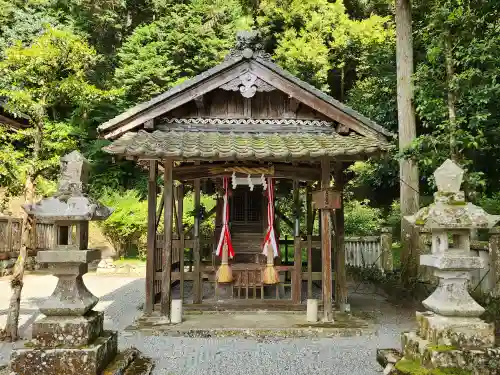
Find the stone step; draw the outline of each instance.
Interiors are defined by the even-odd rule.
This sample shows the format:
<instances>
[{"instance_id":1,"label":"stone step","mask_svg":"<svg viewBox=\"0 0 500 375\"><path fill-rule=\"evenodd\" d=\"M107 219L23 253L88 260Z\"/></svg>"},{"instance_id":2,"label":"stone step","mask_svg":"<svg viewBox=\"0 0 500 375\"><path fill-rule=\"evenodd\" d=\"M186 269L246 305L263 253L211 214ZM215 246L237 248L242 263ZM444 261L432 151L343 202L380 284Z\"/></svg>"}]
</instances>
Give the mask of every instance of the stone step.
<instances>
[{"instance_id":1,"label":"stone step","mask_svg":"<svg viewBox=\"0 0 500 375\"><path fill-rule=\"evenodd\" d=\"M144 356L135 348L129 348L119 353L111 363L107 367L101 375L149 375L154 367L152 360Z\"/></svg>"},{"instance_id":2,"label":"stone step","mask_svg":"<svg viewBox=\"0 0 500 375\"><path fill-rule=\"evenodd\" d=\"M107 366L102 375L123 375L123 372L130 364L139 354L138 350L134 348L130 348L118 353L118 354L111 363Z\"/></svg>"},{"instance_id":3,"label":"stone step","mask_svg":"<svg viewBox=\"0 0 500 375\"><path fill-rule=\"evenodd\" d=\"M395 366L397 362L401 360L402 356L401 352L395 349L377 349L377 354L376 358L378 363L383 367L383 375L389 375L396 374Z\"/></svg>"},{"instance_id":4,"label":"stone step","mask_svg":"<svg viewBox=\"0 0 500 375\"><path fill-rule=\"evenodd\" d=\"M124 372L124 375L150 375L153 369L154 365L153 361L149 358L140 355L135 358L135 359Z\"/></svg>"}]
</instances>

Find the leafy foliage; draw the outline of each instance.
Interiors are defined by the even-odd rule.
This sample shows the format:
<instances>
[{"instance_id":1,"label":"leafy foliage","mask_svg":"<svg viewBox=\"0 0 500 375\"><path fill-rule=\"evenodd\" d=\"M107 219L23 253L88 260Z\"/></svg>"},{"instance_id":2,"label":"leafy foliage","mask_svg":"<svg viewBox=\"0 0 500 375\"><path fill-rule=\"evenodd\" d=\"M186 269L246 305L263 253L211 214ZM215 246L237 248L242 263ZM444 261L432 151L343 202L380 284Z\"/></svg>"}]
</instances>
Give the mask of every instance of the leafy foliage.
<instances>
[{"instance_id":1,"label":"leafy foliage","mask_svg":"<svg viewBox=\"0 0 500 375\"><path fill-rule=\"evenodd\" d=\"M381 210L369 206L367 201L352 200L345 203L345 231L346 235L352 235L363 236L376 234L380 231L382 223L383 223Z\"/></svg>"},{"instance_id":2,"label":"leafy foliage","mask_svg":"<svg viewBox=\"0 0 500 375\"><path fill-rule=\"evenodd\" d=\"M248 27L248 21L237 1L217 1L213 2L198 0L185 4L177 4L165 9L165 14L159 19L149 24L137 28L120 49L118 53L119 63L115 73L116 85L125 88L125 100L127 104L143 101L164 91L182 81L196 75L220 62L234 42L235 35L237 29Z\"/></svg>"},{"instance_id":3,"label":"leafy foliage","mask_svg":"<svg viewBox=\"0 0 500 375\"><path fill-rule=\"evenodd\" d=\"M0 0L0 101L4 112L28 122L31 128L14 131L0 125L0 186L6 188L9 194L21 194L27 174L32 173L38 180L38 193L47 195L54 189L59 157L70 150L80 149L92 163L90 194L107 197L110 191L125 198L132 189L141 202L146 196L146 174L132 162L115 160L100 149L109 141L97 140L96 126L130 106L149 98L219 63L233 44L236 31L256 25L263 31L265 46L279 64L315 86L323 89L392 131L397 132L394 3L389 0L226 0ZM350 169L349 199L346 205L347 234L362 235L378 229L381 216L387 216L387 224L396 226L400 219L394 199L398 196L399 177L398 162L401 157L413 158L420 164L422 192L429 195L433 189L432 172L437 165L452 154L468 171L467 191L469 196L493 213L499 212L500 150L497 145L500 134L500 87L499 80L500 54L500 9L493 1L419 0L413 3L416 74L414 78L419 138L408 150L394 150L386 158L355 163ZM280 197L279 208L288 218L293 215L292 197ZM185 205L185 225L192 223L192 197L188 194ZM455 120L450 119L450 92L454 97ZM208 212L213 201L210 197L202 197L202 203ZM305 228L305 202L301 202L301 228ZM42 148L36 153L35 138L41 134ZM447 56L451 58L452 75L446 73ZM289 234L287 226L282 225L283 234Z\"/></svg>"},{"instance_id":4,"label":"leafy foliage","mask_svg":"<svg viewBox=\"0 0 500 375\"><path fill-rule=\"evenodd\" d=\"M371 51L387 43L391 43L394 34L394 30L389 18L379 16L374 14L365 19L359 20L350 18L343 1L330 2L326 0L315 1L309 0L289 0L285 1L265 0L260 3L258 23L270 40L271 47L275 47L275 57L278 63L302 79L320 88L331 92L342 99L357 71L364 69L363 65Z\"/></svg>"},{"instance_id":5,"label":"leafy foliage","mask_svg":"<svg viewBox=\"0 0 500 375\"><path fill-rule=\"evenodd\" d=\"M138 244L143 234L147 232L147 201L141 200L140 194L133 190L129 190L123 193L109 190L101 198L101 202L115 210L108 219L99 223L104 235L113 245L119 255L125 255L124 253L127 245L132 244Z\"/></svg>"},{"instance_id":6,"label":"leafy foliage","mask_svg":"<svg viewBox=\"0 0 500 375\"><path fill-rule=\"evenodd\" d=\"M110 95L87 82L87 76L97 58L94 50L80 37L66 30L48 28L28 46L23 46L20 42L5 50L5 58L0 63L0 96L5 99L4 109L13 116L27 119L31 127L16 131L5 128L1 128L0 135L3 141L0 145L0 159L2 164L0 178L1 183L13 192L19 193L29 172L34 179L39 175L49 179L54 179L59 160L59 156L78 147L78 139L82 134L80 129L72 124L72 118L77 113L81 113ZM39 143L43 142L43 148Z\"/></svg>"}]
</instances>

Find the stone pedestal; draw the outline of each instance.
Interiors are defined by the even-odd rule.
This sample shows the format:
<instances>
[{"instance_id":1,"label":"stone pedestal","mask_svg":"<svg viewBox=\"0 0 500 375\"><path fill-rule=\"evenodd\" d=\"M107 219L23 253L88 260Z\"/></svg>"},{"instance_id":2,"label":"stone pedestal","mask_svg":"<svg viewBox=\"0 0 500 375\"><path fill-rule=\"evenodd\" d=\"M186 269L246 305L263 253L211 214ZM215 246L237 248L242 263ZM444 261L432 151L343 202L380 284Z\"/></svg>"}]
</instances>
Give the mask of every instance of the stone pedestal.
<instances>
[{"instance_id":1,"label":"stone pedestal","mask_svg":"<svg viewBox=\"0 0 500 375\"><path fill-rule=\"evenodd\" d=\"M87 345L76 346L72 345L59 347L41 346L37 346L33 343L31 348L28 342L28 347L22 348L14 349L11 356L11 374L22 375L34 374L39 375L52 375L56 374L73 375L100 375L117 353L117 332L104 331L97 338ZM48 341L56 341L58 337L52 336Z\"/></svg>"}]
</instances>

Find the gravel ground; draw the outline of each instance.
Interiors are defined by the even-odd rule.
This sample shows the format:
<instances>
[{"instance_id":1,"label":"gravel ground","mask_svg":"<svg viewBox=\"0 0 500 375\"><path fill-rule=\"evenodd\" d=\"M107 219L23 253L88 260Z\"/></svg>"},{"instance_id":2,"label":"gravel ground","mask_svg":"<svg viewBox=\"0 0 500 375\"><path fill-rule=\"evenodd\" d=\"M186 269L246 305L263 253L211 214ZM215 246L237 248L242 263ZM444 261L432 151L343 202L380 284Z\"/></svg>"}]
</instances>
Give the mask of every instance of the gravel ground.
<instances>
[{"instance_id":1,"label":"gravel ground","mask_svg":"<svg viewBox=\"0 0 500 375\"><path fill-rule=\"evenodd\" d=\"M353 311L362 311L375 317L378 323L377 335L347 338L317 339L255 340L239 338L223 338L211 339L146 336L140 333L121 332L119 340L121 349L133 345L155 360L154 375L194 374L198 375L213 374L221 375L280 374L300 375L304 374L369 375L378 374L382 372L375 360L375 349L383 347L400 347L400 332L412 328L413 311L397 308L387 303L384 298L372 292L370 288L359 288L356 293L350 295ZM98 276L89 273L84 278L89 289L101 299L96 309L105 310L105 328L121 330L133 322L134 318L140 315L139 307L143 304L144 279L110 276ZM22 300L21 330L23 337L29 338L31 334L30 326L39 316L36 306L36 301L50 294L55 286L56 281L55 277L30 275L26 277ZM8 279L0 279L0 325L4 325L9 296ZM11 344L0 344L0 364L7 362L11 348Z\"/></svg>"}]
</instances>

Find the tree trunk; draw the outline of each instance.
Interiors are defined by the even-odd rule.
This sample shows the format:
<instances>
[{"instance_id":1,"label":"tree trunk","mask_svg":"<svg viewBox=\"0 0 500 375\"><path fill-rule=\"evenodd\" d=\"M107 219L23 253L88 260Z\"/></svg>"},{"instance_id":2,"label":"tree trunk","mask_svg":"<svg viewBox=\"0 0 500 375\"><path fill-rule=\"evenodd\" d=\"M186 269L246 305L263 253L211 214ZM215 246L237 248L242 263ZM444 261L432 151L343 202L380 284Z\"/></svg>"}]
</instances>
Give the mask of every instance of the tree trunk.
<instances>
[{"instance_id":1,"label":"tree trunk","mask_svg":"<svg viewBox=\"0 0 500 375\"><path fill-rule=\"evenodd\" d=\"M411 0L396 0L396 31L397 41L396 46L397 68L397 95L400 151L406 149L416 137L416 127L415 112L413 102L413 88L412 84L413 68L413 49L411 15ZM419 207L419 176L417 166L412 160L400 159L400 192L401 214L405 216L415 213ZM416 275L418 264L418 230L402 218L401 231L402 251L401 256L402 266L402 282L407 283L411 277Z\"/></svg>"},{"instance_id":2,"label":"tree trunk","mask_svg":"<svg viewBox=\"0 0 500 375\"><path fill-rule=\"evenodd\" d=\"M20 303L26 259L28 254L28 249L32 247L35 240L31 236L33 225L33 219L26 212L23 214L20 253L15 264L11 281L12 295L10 300L6 325L5 327L4 338L9 341L16 341L19 337L18 327L20 311ZM25 204L33 204L35 196L37 171L36 166L40 156L43 138L43 125L37 123L34 138L33 163L27 174L24 190Z\"/></svg>"},{"instance_id":3,"label":"tree trunk","mask_svg":"<svg viewBox=\"0 0 500 375\"><path fill-rule=\"evenodd\" d=\"M456 147L456 142L455 138L457 130L456 119L456 94L452 86L452 82L454 75L453 59L451 39L449 35L447 35L445 41L445 60L446 68L447 90L448 90L447 97L447 102L449 115L450 129L449 127L450 141L450 156L454 161L458 161L458 155Z\"/></svg>"}]
</instances>

